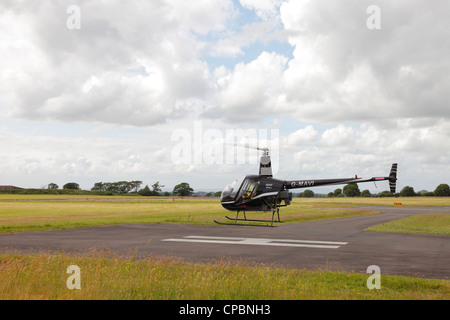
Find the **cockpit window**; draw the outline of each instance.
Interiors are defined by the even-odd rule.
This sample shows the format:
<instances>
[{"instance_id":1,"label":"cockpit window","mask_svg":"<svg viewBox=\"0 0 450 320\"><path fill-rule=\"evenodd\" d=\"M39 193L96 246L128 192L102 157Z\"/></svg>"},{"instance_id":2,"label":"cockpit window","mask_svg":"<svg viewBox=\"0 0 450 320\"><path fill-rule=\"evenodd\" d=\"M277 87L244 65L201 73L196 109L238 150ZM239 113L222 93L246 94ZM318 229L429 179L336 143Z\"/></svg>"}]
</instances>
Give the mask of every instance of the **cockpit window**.
<instances>
[{"instance_id":1,"label":"cockpit window","mask_svg":"<svg viewBox=\"0 0 450 320\"><path fill-rule=\"evenodd\" d=\"M241 177L241 178L236 179L232 182L226 186L222 192L221 197L221 201L233 201L245 177Z\"/></svg>"},{"instance_id":2,"label":"cockpit window","mask_svg":"<svg viewBox=\"0 0 450 320\"><path fill-rule=\"evenodd\" d=\"M241 195L244 200L251 200L256 194L258 190L259 185L259 181L256 181L252 179L248 179L244 181L244 182L239 193L239 197L241 197Z\"/></svg>"}]
</instances>

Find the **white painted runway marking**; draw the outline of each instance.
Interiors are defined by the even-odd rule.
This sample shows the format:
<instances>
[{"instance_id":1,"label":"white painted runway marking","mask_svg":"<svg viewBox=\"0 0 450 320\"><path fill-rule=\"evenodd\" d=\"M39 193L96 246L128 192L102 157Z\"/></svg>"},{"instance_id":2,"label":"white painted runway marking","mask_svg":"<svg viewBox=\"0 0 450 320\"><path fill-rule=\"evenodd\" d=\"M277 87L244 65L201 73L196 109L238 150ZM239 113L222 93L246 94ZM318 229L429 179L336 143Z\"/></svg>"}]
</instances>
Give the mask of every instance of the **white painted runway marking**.
<instances>
[{"instance_id":1,"label":"white painted runway marking","mask_svg":"<svg viewBox=\"0 0 450 320\"><path fill-rule=\"evenodd\" d=\"M165 239L161 241L181 242L202 243L229 244L248 245L280 246L291 247L321 248L330 249L336 249L343 245L349 244L346 242L317 241L309 240L301 240L279 239L251 238L227 237L201 236L187 236L180 239Z\"/></svg>"}]
</instances>

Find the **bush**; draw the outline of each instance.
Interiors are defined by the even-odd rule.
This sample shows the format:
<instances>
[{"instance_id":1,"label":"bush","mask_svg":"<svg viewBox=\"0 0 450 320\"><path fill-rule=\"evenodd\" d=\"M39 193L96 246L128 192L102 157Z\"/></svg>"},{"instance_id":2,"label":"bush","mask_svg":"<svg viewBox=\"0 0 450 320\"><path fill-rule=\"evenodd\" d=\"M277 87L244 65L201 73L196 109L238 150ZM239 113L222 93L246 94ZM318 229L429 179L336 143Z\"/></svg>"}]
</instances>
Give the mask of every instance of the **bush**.
<instances>
[{"instance_id":1,"label":"bush","mask_svg":"<svg viewBox=\"0 0 450 320\"><path fill-rule=\"evenodd\" d=\"M65 184L63 187L63 189L76 190L80 190L79 184L74 182L72 182Z\"/></svg>"},{"instance_id":2,"label":"bush","mask_svg":"<svg viewBox=\"0 0 450 320\"><path fill-rule=\"evenodd\" d=\"M360 196L361 194L361 193L357 184L355 183L351 183L344 186L343 191L343 193L346 195L344 196L351 197Z\"/></svg>"},{"instance_id":3,"label":"bush","mask_svg":"<svg viewBox=\"0 0 450 320\"><path fill-rule=\"evenodd\" d=\"M441 184L435 189L434 194L434 195L439 196L450 196L450 188L448 184Z\"/></svg>"},{"instance_id":4,"label":"bush","mask_svg":"<svg viewBox=\"0 0 450 320\"><path fill-rule=\"evenodd\" d=\"M416 196L416 194L413 188L414 187L406 186L400 191L400 196L403 197L407 197Z\"/></svg>"},{"instance_id":5,"label":"bush","mask_svg":"<svg viewBox=\"0 0 450 320\"><path fill-rule=\"evenodd\" d=\"M144 196L150 196L152 195L152 191L149 188L147 184L145 187L138 192L139 195Z\"/></svg>"},{"instance_id":6,"label":"bush","mask_svg":"<svg viewBox=\"0 0 450 320\"><path fill-rule=\"evenodd\" d=\"M384 191L376 195L378 197L393 197L394 195L389 191Z\"/></svg>"},{"instance_id":7,"label":"bush","mask_svg":"<svg viewBox=\"0 0 450 320\"><path fill-rule=\"evenodd\" d=\"M309 198L313 198L315 195L313 191L311 190L305 190L305 191L299 194L298 197Z\"/></svg>"}]
</instances>

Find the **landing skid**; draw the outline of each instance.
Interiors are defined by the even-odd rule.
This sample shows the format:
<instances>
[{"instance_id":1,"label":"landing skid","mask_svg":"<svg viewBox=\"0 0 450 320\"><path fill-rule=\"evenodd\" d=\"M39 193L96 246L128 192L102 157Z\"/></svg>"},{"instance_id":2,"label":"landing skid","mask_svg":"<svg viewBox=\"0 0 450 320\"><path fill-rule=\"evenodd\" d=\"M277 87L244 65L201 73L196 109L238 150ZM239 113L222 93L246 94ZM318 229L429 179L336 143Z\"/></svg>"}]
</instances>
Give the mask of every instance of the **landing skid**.
<instances>
[{"instance_id":1,"label":"landing skid","mask_svg":"<svg viewBox=\"0 0 450 320\"><path fill-rule=\"evenodd\" d=\"M267 222L272 223L272 220L267 220L261 219L263 220L253 219L242 219L238 218L238 219L227 217L229 216L224 216L229 220L236 221L243 221L260 222ZM277 220L273 220L273 222L278 223L283 223L284 221Z\"/></svg>"},{"instance_id":2,"label":"landing skid","mask_svg":"<svg viewBox=\"0 0 450 320\"><path fill-rule=\"evenodd\" d=\"M240 211L238 211L235 218L230 218L232 217L224 216L229 220L234 221L234 223L229 223L219 222L215 220L213 221L216 223L220 225L224 225L243 226L248 226L269 227L274 227L273 223L280 223L284 222L280 220L279 211L278 207L276 210L273 210L272 215L272 220L247 219L246 216L245 212L243 210L244 218L244 219L238 217ZM240 224L236 223L240 221L261 222L270 223L270 225L250 224ZM274 220L275 216L275 212L277 215L278 220Z\"/></svg>"},{"instance_id":3,"label":"landing skid","mask_svg":"<svg viewBox=\"0 0 450 320\"><path fill-rule=\"evenodd\" d=\"M227 223L221 222L214 220L215 223L221 225L239 226L244 226L261 227L276 227L272 225L265 225L251 224L247 224L231 223ZM266 221L269 222L271 221ZM249 221L248 219L247 221Z\"/></svg>"}]
</instances>

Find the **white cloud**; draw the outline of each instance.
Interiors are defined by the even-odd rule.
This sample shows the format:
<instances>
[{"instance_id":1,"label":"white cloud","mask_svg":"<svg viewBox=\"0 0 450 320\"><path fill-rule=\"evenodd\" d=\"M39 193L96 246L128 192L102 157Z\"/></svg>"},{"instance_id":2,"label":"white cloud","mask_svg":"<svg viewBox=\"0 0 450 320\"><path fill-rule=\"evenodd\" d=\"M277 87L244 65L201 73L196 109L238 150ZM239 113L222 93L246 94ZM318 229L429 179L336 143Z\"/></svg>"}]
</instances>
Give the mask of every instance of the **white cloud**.
<instances>
[{"instance_id":1,"label":"white cloud","mask_svg":"<svg viewBox=\"0 0 450 320\"><path fill-rule=\"evenodd\" d=\"M353 128L344 126L342 125L337 126L337 127L327 130L322 134L321 141L322 144L328 147L332 147L332 148L349 146L352 142L351 140L354 136L354 132Z\"/></svg>"},{"instance_id":2,"label":"white cloud","mask_svg":"<svg viewBox=\"0 0 450 320\"><path fill-rule=\"evenodd\" d=\"M17 118L92 121L111 123L121 123L143 126L164 122L167 118L179 116L181 110L192 99L203 98L211 89L212 83L207 65L200 60L201 43L196 40L194 33L202 34L223 29L232 8L230 1L207 1L193 6L181 1L174 1L166 4L144 1L120 2L110 5L95 1L80 2L81 16L81 30L68 30L66 25L68 1L41 1L30 6L26 2L2 5L1 16L2 25L0 53L2 57L0 67L3 71L0 80L1 104L10 116Z\"/></svg>"},{"instance_id":3,"label":"white cloud","mask_svg":"<svg viewBox=\"0 0 450 320\"><path fill-rule=\"evenodd\" d=\"M308 144L297 144L298 148L292 156L287 144L280 151L280 158L283 163L279 166L285 169L280 172L282 176L287 174L291 177L316 178L349 177L355 174L361 177L387 176L390 168L390 164L395 162L399 164L399 191L406 185L415 187L417 191L424 189L433 190L439 183L447 183L448 177L447 172L450 172L450 151L442 145L443 141L447 141L450 134L450 121L442 119L437 120L430 118L425 121L421 121L411 118L398 120L389 128L383 128L379 126L366 123L356 126L336 125L324 130L320 135L318 143ZM374 192L379 192L386 189L385 185L364 184L359 188L367 188ZM313 126L307 130L313 132L318 130Z\"/></svg>"},{"instance_id":4,"label":"white cloud","mask_svg":"<svg viewBox=\"0 0 450 320\"><path fill-rule=\"evenodd\" d=\"M247 9L255 10L257 16L265 20L272 19L278 15L279 7L283 0L239 0L242 6Z\"/></svg>"},{"instance_id":5,"label":"white cloud","mask_svg":"<svg viewBox=\"0 0 450 320\"><path fill-rule=\"evenodd\" d=\"M83 179L89 188L96 179L106 180L153 177L157 174L162 183L168 185L181 179L192 180L203 186L228 182L229 177L253 171L253 166L223 166L173 165L170 158L173 142L168 139L176 128L190 128L196 119L222 132L229 128L266 128L276 124L280 129L280 174L328 178L357 173L361 175L384 174L391 162L400 162L401 182L430 189L448 178L450 154L444 145L450 136L449 117L450 62L448 58L450 21L447 16L450 8L449 1L437 0L432 5L420 0L351 0L344 3L328 0L259 1L240 0L241 7L233 1L127 1L103 2L91 0L78 1L82 15L81 30L68 30L66 8L74 2L67 0L19 1L4 0L0 5L0 136L2 143L0 170L11 183L20 179L25 185L45 183L52 177ZM367 7L376 3L381 9L381 30L370 30L366 27ZM44 133L33 133L24 129L31 123L47 127ZM91 132L76 130L85 125L90 126ZM216 144L201 146L212 151ZM212 167L218 178L211 181ZM292 48L286 51L286 40Z\"/></svg>"},{"instance_id":6,"label":"white cloud","mask_svg":"<svg viewBox=\"0 0 450 320\"><path fill-rule=\"evenodd\" d=\"M279 30L279 24L272 21L265 21L261 22L250 23L245 25L239 30L227 35L215 42L209 43L209 45L205 45L205 51L207 50L206 54L215 57L228 57L235 58L244 55L245 49L250 47L257 43L262 43L266 44L272 41L276 41L281 42L285 40L286 36L283 30Z\"/></svg>"},{"instance_id":7,"label":"white cloud","mask_svg":"<svg viewBox=\"0 0 450 320\"><path fill-rule=\"evenodd\" d=\"M402 1L398 2L380 1L382 25L381 30L369 30L366 24L369 1L352 1L345 4L333 1L324 0L319 1L285 1L279 7L277 2L241 2L244 7L256 10L266 10L278 13L284 29L276 34L286 36L293 48L292 59L284 55L264 52L254 60L224 71L215 79L218 86L214 97L219 99L212 101L220 108L214 113L233 121L260 120L266 117L268 109L279 114L290 114L298 121L328 124L361 121L379 123L391 119L401 118L450 117L450 109L446 106L449 96L447 89L450 85L450 64L447 57L450 48L448 42L442 43L439 39L449 38L450 22L444 13L448 3L439 1L440 12L436 12L434 7L425 6L419 0L413 3ZM242 54L245 38L251 43L260 33L243 33L218 41L217 51L237 55ZM248 109L261 108L259 113L236 112L237 108ZM225 78L228 82L224 87Z\"/></svg>"},{"instance_id":8,"label":"white cloud","mask_svg":"<svg viewBox=\"0 0 450 320\"><path fill-rule=\"evenodd\" d=\"M297 147L306 145L315 142L319 135L319 132L311 125L309 125L304 128L300 129L299 129L290 134L284 139L283 144L284 145L288 147Z\"/></svg>"},{"instance_id":9,"label":"white cloud","mask_svg":"<svg viewBox=\"0 0 450 320\"><path fill-rule=\"evenodd\" d=\"M303 122L334 123L354 121L380 121L393 118L448 117L450 110L446 105L450 83L449 43L441 40L449 37L450 21L446 17L449 2L439 1L437 6L425 6L422 1L406 2L377 1L381 9L382 30L369 30L366 26L368 1L354 0L345 4L333 1L240 1L244 8L253 10L260 16L277 16L257 23L252 22L228 33L227 25L236 15L236 9L230 1L203 1L201 5L175 1L164 3L140 1L110 5L88 0L80 3L82 18L81 30L67 30L66 25L68 0L27 3L10 1L3 4L0 52L2 56L1 98L0 103L9 115L16 118L90 121L128 124L140 126L152 125L194 110L199 113L208 107L210 114L234 120L260 120L272 112L291 115ZM268 38L277 39L282 35L287 37L294 50L291 58L281 54L263 52L254 60L214 74L202 59L204 55L233 56L241 54L244 47ZM218 33L224 36L201 41L197 36ZM259 112L235 112L239 109L258 108ZM285 30L275 30L281 25Z\"/></svg>"},{"instance_id":10,"label":"white cloud","mask_svg":"<svg viewBox=\"0 0 450 320\"><path fill-rule=\"evenodd\" d=\"M155 132L138 132L122 127L111 127L108 131L121 132L116 136L106 136L100 132L90 133L84 130L78 133L76 137L71 137L70 132L44 133L39 130L20 133L0 128L0 140L2 144L0 170L2 174L2 184L10 184L25 187L40 187L52 182L62 185L70 181L78 182L84 189L90 189L97 181L143 180L147 183L152 183L172 172L170 157L165 150L170 143L167 132L170 132L171 128L159 129Z\"/></svg>"},{"instance_id":11,"label":"white cloud","mask_svg":"<svg viewBox=\"0 0 450 320\"><path fill-rule=\"evenodd\" d=\"M450 116L449 109L445 106L448 95L444 91L450 84L449 72L450 64L447 58L450 48L448 43L439 45L440 39L448 39L450 22L444 12L450 9L448 2L438 1L442 11L437 12L435 7L425 6L424 1L376 1L381 8L382 30L369 30L366 26L368 1L351 1L344 4L333 1L288 1L281 6L281 17L286 29L292 32L289 38L290 43L295 46L294 57L285 73L288 99L291 103L297 119L305 121L328 122L353 121L407 117Z\"/></svg>"},{"instance_id":12,"label":"white cloud","mask_svg":"<svg viewBox=\"0 0 450 320\"><path fill-rule=\"evenodd\" d=\"M247 64L240 63L235 66L234 70L228 72L222 68L217 79L218 89L214 97L215 102L222 112L229 118L235 120L245 119L246 120L256 120L273 113L273 106L278 104L278 100L282 91L282 86L278 80L283 73L287 60L284 56L273 53L263 52L257 59Z\"/></svg>"}]
</instances>

